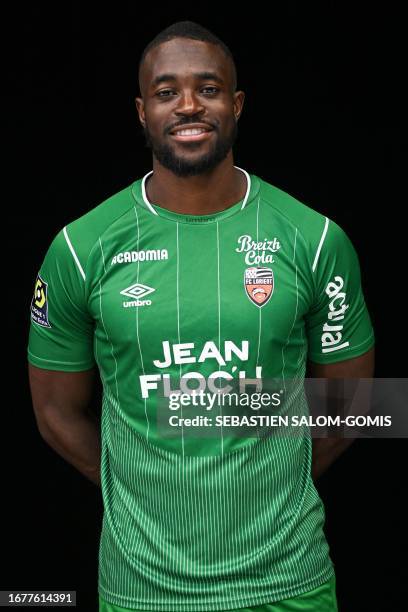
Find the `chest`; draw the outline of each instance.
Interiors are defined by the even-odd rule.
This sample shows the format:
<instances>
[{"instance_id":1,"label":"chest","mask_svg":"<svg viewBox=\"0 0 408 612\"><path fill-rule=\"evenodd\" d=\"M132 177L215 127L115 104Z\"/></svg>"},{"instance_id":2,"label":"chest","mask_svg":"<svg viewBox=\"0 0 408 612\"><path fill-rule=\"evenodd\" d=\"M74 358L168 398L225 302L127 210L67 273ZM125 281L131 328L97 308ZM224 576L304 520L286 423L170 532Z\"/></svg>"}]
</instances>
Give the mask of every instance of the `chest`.
<instances>
[{"instance_id":1,"label":"chest","mask_svg":"<svg viewBox=\"0 0 408 612\"><path fill-rule=\"evenodd\" d=\"M248 360L255 359L261 342L265 350L279 350L287 341L293 329L303 324L303 317L308 308L309 298L306 278L300 261L288 236L270 231L263 227L251 234L243 228L213 224L204 228L170 223L166 232L147 231L138 236L119 235L101 247L100 259L95 253L94 279L89 298L89 304L101 341L106 337L114 345L124 350L134 347L142 341L149 360L165 363L170 359L174 365L181 359L185 363L199 363L203 353L215 361L225 360L225 346L236 346L229 354L232 361L239 358L238 352L248 350ZM212 346L218 347L219 358Z\"/></svg>"}]
</instances>

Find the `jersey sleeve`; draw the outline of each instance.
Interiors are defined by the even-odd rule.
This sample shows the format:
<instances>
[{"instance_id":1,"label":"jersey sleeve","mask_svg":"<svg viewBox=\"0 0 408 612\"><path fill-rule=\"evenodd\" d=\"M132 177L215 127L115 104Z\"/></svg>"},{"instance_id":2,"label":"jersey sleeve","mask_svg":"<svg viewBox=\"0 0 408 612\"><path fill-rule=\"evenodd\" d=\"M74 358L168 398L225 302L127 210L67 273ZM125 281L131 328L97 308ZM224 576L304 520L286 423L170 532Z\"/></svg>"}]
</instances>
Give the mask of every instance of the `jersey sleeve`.
<instances>
[{"instance_id":1,"label":"jersey sleeve","mask_svg":"<svg viewBox=\"0 0 408 612\"><path fill-rule=\"evenodd\" d=\"M366 353L374 344L374 332L365 302L361 285L360 265L356 252L349 238L337 224L327 219L313 262L312 273L314 277L314 299L306 318L306 325L309 347L308 357L311 361L323 364L328 364L353 358Z\"/></svg>"},{"instance_id":2,"label":"jersey sleeve","mask_svg":"<svg viewBox=\"0 0 408 612\"><path fill-rule=\"evenodd\" d=\"M94 322L87 308L85 292L85 274L75 252L71 252L68 235L62 229L55 237L46 254L34 284L34 291L31 303L31 315L28 346L28 360L35 366L46 369L66 371L80 371L92 368L95 364L93 345Z\"/></svg>"}]
</instances>

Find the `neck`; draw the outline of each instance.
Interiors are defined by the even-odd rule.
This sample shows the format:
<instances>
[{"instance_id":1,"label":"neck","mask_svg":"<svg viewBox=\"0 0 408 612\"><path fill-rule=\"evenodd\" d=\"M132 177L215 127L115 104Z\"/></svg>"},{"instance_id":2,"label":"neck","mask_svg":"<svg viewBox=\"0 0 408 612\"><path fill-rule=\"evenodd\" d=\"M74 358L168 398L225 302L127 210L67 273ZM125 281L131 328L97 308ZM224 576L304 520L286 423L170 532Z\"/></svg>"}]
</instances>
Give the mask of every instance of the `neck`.
<instances>
[{"instance_id":1,"label":"neck","mask_svg":"<svg viewBox=\"0 0 408 612\"><path fill-rule=\"evenodd\" d=\"M243 172L234 167L232 159L225 158L217 167L210 171L197 176L183 177L177 176L154 160L153 173L147 180L145 185L147 198L151 203L175 212L183 214L210 214L226 209L244 198L247 190L247 180Z\"/></svg>"}]
</instances>

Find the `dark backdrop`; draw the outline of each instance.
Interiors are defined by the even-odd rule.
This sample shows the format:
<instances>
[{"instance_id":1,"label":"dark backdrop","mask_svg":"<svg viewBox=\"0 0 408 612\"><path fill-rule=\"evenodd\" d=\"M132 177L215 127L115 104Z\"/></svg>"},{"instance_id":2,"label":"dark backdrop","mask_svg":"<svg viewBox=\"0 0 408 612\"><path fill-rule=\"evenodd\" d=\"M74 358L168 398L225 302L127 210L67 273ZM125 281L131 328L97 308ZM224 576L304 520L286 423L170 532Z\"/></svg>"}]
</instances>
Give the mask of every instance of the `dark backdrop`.
<instances>
[{"instance_id":1,"label":"dark backdrop","mask_svg":"<svg viewBox=\"0 0 408 612\"><path fill-rule=\"evenodd\" d=\"M97 556L102 509L99 491L45 445L36 430L27 381L26 350L30 304L34 280L48 245L58 230L151 169L151 152L145 146L134 103L137 90L137 62L144 47L161 29L182 18L197 21L219 35L233 51L238 70L238 87L247 93L234 152L234 163L280 187L340 224L353 241L360 258L365 298L376 328L377 377L401 377L406 375L405 227L403 217L406 201L402 159L403 122L406 105L403 94L407 55L403 44L402 19L392 7L357 9L338 3L296 3L291 1L264 8L252 2L243 6L180 5L127 3L78 9L68 2L56 9L33 3L30 8L18 6L3 24L3 135L7 136L3 208L8 214L9 227L3 234L7 297L13 302L3 302L4 328L10 335L3 345L2 520L0 589L77 589L79 611L96 612ZM401 439L358 441L317 484L326 506L326 530L336 568L341 612L395 612L406 610L406 513L402 492L407 489L406 463L407 443ZM97 410L98 392L93 402Z\"/></svg>"}]
</instances>

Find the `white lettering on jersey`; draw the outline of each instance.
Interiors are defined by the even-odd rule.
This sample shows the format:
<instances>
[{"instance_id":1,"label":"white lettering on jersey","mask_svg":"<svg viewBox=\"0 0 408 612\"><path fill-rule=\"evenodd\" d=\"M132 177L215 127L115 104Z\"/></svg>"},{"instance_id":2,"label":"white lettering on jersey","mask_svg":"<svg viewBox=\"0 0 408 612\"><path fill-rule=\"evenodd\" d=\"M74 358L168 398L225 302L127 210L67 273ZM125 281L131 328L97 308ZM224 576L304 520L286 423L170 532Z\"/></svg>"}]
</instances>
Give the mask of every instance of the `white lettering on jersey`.
<instances>
[{"instance_id":1,"label":"white lettering on jersey","mask_svg":"<svg viewBox=\"0 0 408 612\"><path fill-rule=\"evenodd\" d=\"M137 283L130 286L119 293L128 297L134 298L134 301L123 302L123 307L128 308L128 307L143 306L151 306L151 299L145 300L138 299L145 297L151 293L155 291L155 289L141 283Z\"/></svg>"},{"instance_id":2,"label":"white lettering on jersey","mask_svg":"<svg viewBox=\"0 0 408 612\"><path fill-rule=\"evenodd\" d=\"M201 363L209 359L215 359L221 366L233 361L233 353L242 361L249 361L249 341L243 340L239 348L233 341L225 340L223 356L213 341L206 341L198 357L191 354L195 347L195 343L170 344L169 340L162 342L164 360L154 360L153 364L159 368L166 368L174 364ZM191 393L193 391L187 383L192 379L198 382L200 390L208 389L215 394L220 392L221 387L214 382L222 379L226 381L235 379L233 375L226 371L218 370L210 373L207 378L200 372L187 372L181 376L179 382L180 388L176 390L172 388L172 382L169 374L144 374L139 377L143 399L149 397L149 391L158 389L159 381L163 386L163 390L165 397L175 392ZM255 385L258 392L262 390L262 366L255 366L255 378L248 378L244 369L238 372L239 386L241 394L245 389L247 385L251 386ZM229 385L224 385L221 392L228 392L234 389ZM237 371L237 366L232 366L232 372Z\"/></svg>"},{"instance_id":3,"label":"white lettering on jersey","mask_svg":"<svg viewBox=\"0 0 408 612\"><path fill-rule=\"evenodd\" d=\"M274 253L280 249L281 247L280 243L276 237L271 240L264 239L262 242L253 241L251 235L241 235L238 239L239 246L234 250L239 253L245 252L245 263L248 265L270 263L274 263L273 255L267 254L267 251Z\"/></svg>"},{"instance_id":4,"label":"white lettering on jersey","mask_svg":"<svg viewBox=\"0 0 408 612\"><path fill-rule=\"evenodd\" d=\"M225 366L227 361L232 361L232 354L234 353L243 361L248 361L248 341L242 341L241 349L231 341L224 341L224 351L225 359L223 358L216 345L213 341L207 341L204 346L198 358L191 355L191 349L195 349L195 343L190 343L174 344L170 346L169 341L162 341L164 361L154 360L153 364L157 367L163 368L168 367L173 363L178 365L186 363L202 363L209 359L215 359L219 365Z\"/></svg>"},{"instance_id":5,"label":"white lettering on jersey","mask_svg":"<svg viewBox=\"0 0 408 612\"><path fill-rule=\"evenodd\" d=\"M111 265L118 264L134 262L139 261L152 261L168 259L168 253L167 249L153 249L151 250L132 251L122 252L117 254L112 258Z\"/></svg>"},{"instance_id":6,"label":"white lettering on jersey","mask_svg":"<svg viewBox=\"0 0 408 612\"><path fill-rule=\"evenodd\" d=\"M349 346L349 341L341 343L343 326L342 324L332 324L331 322L343 321L345 311L349 308L349 304L345 304L346 297L346 293L341 291L344 285L344 279L340 276L335 276L334 280L328 283L325 292L331 300L329 306L328 318L330 322L326 322L323 327L323 333L321 337L322 345L322 352L325 353L336 351Z\"/></svg>"},{"instance_id":7,"label":"white lettering on jersey","mask_svg":"<svg viewBox=\"0 0 408 612\"><path fill-rule=\"evenodd\" d=\"M142 306L149 306L153 303L152 302L151 300L134 300L136 301L131 301L123 302L123 307L128 308Z\"/></svg>"}]
</instances>

